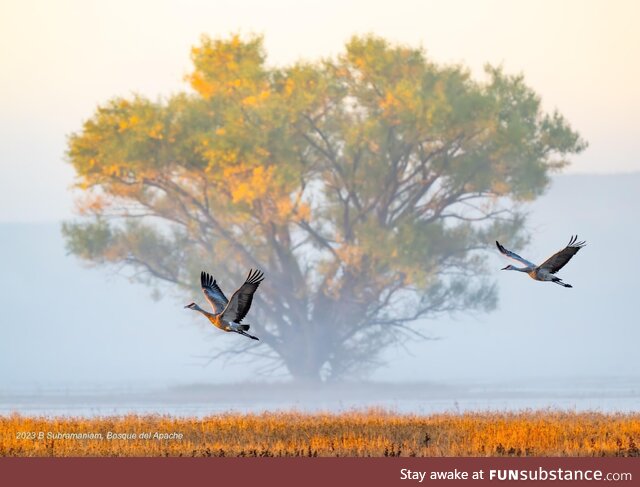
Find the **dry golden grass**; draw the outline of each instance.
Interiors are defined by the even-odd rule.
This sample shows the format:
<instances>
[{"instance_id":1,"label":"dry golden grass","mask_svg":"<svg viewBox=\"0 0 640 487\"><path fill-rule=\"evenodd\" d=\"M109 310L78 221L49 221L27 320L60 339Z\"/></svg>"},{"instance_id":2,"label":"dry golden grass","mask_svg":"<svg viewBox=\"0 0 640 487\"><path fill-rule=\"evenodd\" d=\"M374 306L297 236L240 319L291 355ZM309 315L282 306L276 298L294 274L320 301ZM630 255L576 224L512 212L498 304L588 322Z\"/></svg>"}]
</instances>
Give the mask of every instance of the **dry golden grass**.
<instances>
[{"instance_id":1,"label":"dry golden grass","mask_svg":"<svg viewBox=\"0 0 640 487\"><path fill-rule=\"evenodd\" d=\"M201 419L164 416L136 416L87 418L57 418L25 417L17 415L0 417L0 456L526 456L640 456L640 414L614 414L537 411L514 413L497 413L437 414L429 416L402 415L373 410L340 414L269 413L257 415L219 415ZM181 433L182 439L107 439L107 433ZM104 439L47 439L47 433L100 433ZM40 431L45 437L38 440Z\"/></svg>"}]
</instances>

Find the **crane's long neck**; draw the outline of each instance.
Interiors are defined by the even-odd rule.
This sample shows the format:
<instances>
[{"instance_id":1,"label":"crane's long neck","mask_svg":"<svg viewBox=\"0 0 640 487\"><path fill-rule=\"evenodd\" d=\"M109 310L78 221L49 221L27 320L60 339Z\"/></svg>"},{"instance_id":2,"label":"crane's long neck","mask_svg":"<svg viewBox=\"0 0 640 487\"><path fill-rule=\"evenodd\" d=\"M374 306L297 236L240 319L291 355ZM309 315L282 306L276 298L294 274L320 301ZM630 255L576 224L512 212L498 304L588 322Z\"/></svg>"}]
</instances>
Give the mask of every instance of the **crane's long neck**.
<instances>
[{"instance_id":1,"label":"crane's long neck","mask_svg":"<svg viewBox=\"0 0 640 487\"><path fill-rule=\"evenodd\" d=\"M207 318L214 317L215 315L203 309L196 304L194 302L194 307L193 305L191 309L192 309L199 312L207 317Z\"/></svg>"}]
</instances>

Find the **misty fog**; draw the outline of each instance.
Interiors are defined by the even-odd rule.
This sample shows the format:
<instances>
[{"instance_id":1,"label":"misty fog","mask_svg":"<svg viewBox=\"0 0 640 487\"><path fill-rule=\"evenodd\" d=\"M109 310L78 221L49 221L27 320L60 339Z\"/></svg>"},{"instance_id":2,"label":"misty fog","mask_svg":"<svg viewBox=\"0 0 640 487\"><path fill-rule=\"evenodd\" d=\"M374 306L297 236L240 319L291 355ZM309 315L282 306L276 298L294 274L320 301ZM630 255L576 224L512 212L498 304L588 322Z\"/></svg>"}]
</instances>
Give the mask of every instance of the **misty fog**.
<instances>
[{"instance_id":1,"label":"misty fog","mask_svg":"<svg viewBox=\"0 0 640 487\"><path fill-rule=\"evenodd\" d=\"M325 404L309 391L289 389L288 406L305 407L305 397L317 407L363 406L381 404L400 409L421 410L430 399L432 408L515 407L559 406L634 409L640 407L640 370L636 359L640 333L635 316L635 273L640 267L639 249L640 237L634 211L640 184L640 174L557 176L548 192L528 207L531 242L520 254L538 263L565 245L572 233L587 241L587 246L559 274L574 286L573 290L538 282L517 273L499 272L508 262L496 252L491 258L492 276L499 286L500 303L494 313L456 316L416 323L412 326L437 340L412 342L384 353L387 363L368 376L369 382L387 384L388 396L362 388L362 399L352 402L339 392ZM204 303L202 295L180 297L167 293L155 302L150 289L133 283L109 268L90 268L65 253L59 222L36 224L0 224L0 246L4 262L0 280L0 303L3 313L0 331L0 409L9 410L18 406L17 396L39 394L140 394L150 390L162 404L207 398L213 408L241 407L245 409L282 406L270 395L258 405L245 392L225 400L219 396L243 390L222 388L220 394L207 395L207 385L248 381L283 382L288 378L284 370L261 374L260 360L216 361L205 367L206 355L245 337L219 332L182 307L192 299ZM223 283L224 290L233 290L245 276L238 276L238 282ZM575 391L568 399L562 399L565 390ZM414 383L429 384L412 389ZM406 383L408 389L392 385ZM604 402L591 399L603 396Z\"/></svg>"}]
</instances>

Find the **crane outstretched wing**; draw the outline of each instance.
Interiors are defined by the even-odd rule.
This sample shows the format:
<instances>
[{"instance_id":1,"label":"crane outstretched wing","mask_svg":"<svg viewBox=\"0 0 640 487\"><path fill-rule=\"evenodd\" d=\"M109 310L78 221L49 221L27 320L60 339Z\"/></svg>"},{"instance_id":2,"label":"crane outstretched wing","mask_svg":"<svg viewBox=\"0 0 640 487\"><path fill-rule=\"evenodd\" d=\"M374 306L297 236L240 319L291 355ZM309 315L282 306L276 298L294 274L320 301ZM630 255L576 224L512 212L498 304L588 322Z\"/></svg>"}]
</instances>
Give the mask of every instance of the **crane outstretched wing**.
<instances>
[{"instance_id":1,"label":"crane outstretched wing","mask_svg":"<svg viewBox=\"0 0 640 487\"><path fill-rule=\"evenodd\" d=\"M252 301L253 295L264 278L264 274L258 270L250 270L248 277L244 283L233 295L223 312L222 317L225 321L240 323L249 311Z\"/></svg>"},{"instance_id":2,"label":"crane outstretched wing","mask_svg":"<svg viewBox=\"0 0 640 487\"><path fill-rule=\"evenodd\" d=\"M574 235L570 240L566 247L553 255L540 265L540 268L546 270L552 274L554 274L567 264L571 259L580 249L586 245L585 241L577 242L577 235Z\"/></svg>"},{"instance_id":3,"label":"crane outstretched wing","mask_svg":"<svg viewBox=\"0 0 640 487\"><path fill-rule=\"evenodd\" d=\"M227 305L229 301L221 290L212 276L203 271L201 274L201 286L206 299L209 302L213 309L214 313L221 313Z\"/></svg>"},{"instance_id":4,"label":"crane outstretched wing","mask_svg":"<svg viewBox=\"0 0 640 487\"><path fill-rule=\"evenodd\" d=\"M497 241L496 242L497 248L502 254L523 264L529 267L536 267L535 264L523 258L517 254L505 248Z\"/></svg>"}]
</instances>

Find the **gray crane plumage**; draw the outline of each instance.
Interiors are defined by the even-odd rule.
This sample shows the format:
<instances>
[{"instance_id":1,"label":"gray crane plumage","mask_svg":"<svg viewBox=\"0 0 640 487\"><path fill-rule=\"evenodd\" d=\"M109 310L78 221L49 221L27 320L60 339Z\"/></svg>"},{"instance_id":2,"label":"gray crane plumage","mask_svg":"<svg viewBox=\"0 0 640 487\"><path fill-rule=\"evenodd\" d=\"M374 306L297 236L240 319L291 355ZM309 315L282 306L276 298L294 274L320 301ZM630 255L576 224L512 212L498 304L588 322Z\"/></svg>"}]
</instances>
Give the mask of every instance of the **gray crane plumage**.
<instances>
[{"instance_id":1,"label":"gray crane plumage","mask_svg":"<svg viewBox=\"0 0 640 487\"><path fill-rule=\"evenodd\" d=\"M561 279L555 276L558 271L563 268L580 249L586 245L585 241L578 241L576 236L572 236L567 246L550 257L540 265L538 266L504 247L497 241L496 242L499 251L504 255L525 265L525 267L520 268L510 265L501 270L514 270L527 273L532 278L539 281L549 281L568 288L574 287L570 284L564 283Z\"/></svg>"},{"instance_id":2,"label":"gray crane plumage","mask_svg":"<svg viewBox=\"0 0 640 487\"><path fill-rule=\"evenodd\" d=\"M238 333L258 341L260 339L247 333L251 325L241 323L248 312L252 303L253 295L264 278L264 274L258 270L250 270L245 282L235 291L230 301L224 294L213 277L203 270L200 277L202 290L206 299L210 304L214 313L207 312L193 302L185 307L199 312L206 316L213 325L225 331Z\"/></svg>"}]
</instances>

